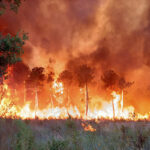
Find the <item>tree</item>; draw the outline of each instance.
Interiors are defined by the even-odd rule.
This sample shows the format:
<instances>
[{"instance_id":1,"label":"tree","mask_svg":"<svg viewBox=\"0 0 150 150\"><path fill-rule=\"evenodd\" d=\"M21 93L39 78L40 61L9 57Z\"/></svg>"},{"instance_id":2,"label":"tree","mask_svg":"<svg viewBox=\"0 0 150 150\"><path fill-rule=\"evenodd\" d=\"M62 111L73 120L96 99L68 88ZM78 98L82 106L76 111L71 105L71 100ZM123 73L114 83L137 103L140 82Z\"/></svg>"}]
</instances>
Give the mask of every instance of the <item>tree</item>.
<instances>
[{"instance_id":1,"label":"tree","mask_svg":"<svg viewBox=\"0 0 150 150\"><path fill-rule=\"evenodd\" d=\"M22 85L27 78L30 72L30 70L28 66L22 62L19 62L15 64L12 68L11 74L10 81L11 82L15 83L15 86L19 86Z\"/></svg>"},{"instance_id":2,"label":"tree","mask_svg":"<svg viewBox=\"0 0 150 150\"><path fill-rule=\"evenodd\" d=\"M117 80L118 82L119 76L112 70L107 70L109 71L105 71L101 77L102 80L104 84L104 88L108 89L106 88L108 88L112 90L115 90L117 86L116 87L117 83Z\"/></svg>"},{"instance_id":3,"label":"tree","mask_svg":"<svg viewBox=\"0 0 150 150\"><path fill-rule=\"evenodd\" d=\"M116 88L117 82L119 78L119 76L112 70L107 70L109 71L105 71L102 76L101 78L104 84L104 88L108 89L106 88L108 88L112 90L115 90ZM113 115L114 118L115 116L115 112L114 101L112 100Z\"/></svg>"},{"instance_id":4,"label":"tree","mask_svg":"<svg viewBox=\"0 0 150 150\"><path fill-rule=\"evenodd\" d=\"M126 78L120 77L119 81L118 82L118 86L122 93L121 104L121 112L123 112L124 99L123 98L124 89L125 89L131 86L134 82L128 82L124 79Z\"/></svg>"},{"instance_id":5,"label":"tree","mask_svg":"<svg viewBox=\"0 0 150 150\"><path fill-rule=\"evenodd\" d=\"M4 81L2 80L7 79L7 71L8 67L16 63L17 62L21 61L21 57L20 59L21 54L23 54L23 50L22 48L25 43L25 41L27 38L27 37L24 33L22 37L19 37L19 34L15 35L14 37L9 34L5 36L4 36L0 34L0 80L2 84L3 82Z\"/></svg>"},{"instance_id":6,"label":"tree","mask_svg":"<svg viewBox=\"0 0 150 150\"><path fill-rule=\"evenodd\" d=\"M37 67L33 68L29 75L28 79L26 81L27 88L32 88L34 90L35 94L35 116L36 118L36 113L38 109L38 93L39 89L43 86L43 83L45 79L44 68L42 67Z\"/></svg>"},{"instance_id":7,"label":"tree","mask_svg":"<svg viewBox=\"0 0 150 150\"><path fill-rule=\"evenodd\" d=\"M18 9L21 4L21 0L0 0L0 15L4 14L5 11L9 6L10 10L11 10L17 13Z\"/></svg>"},{"instance_id":8,"label":"tree","mask_svg":"<svg viewBox=\"0 0 150 150\"><path fill-rule=\"evenodd\" d=\"M53 97L52 84L54 80L54 75L55 75L53 71L50 71L47 76L47 83L49 84L50 90L50 97L52 108L53 106Z\"/></svg>"},{"instance_id":9,"label":"tree","mask_svg":"<svg viewBox=\"0 0 150 150\"><path fill-rule=\"evenodd\" d=\"M21 94L22 93L21 90L24 89L23 94L24 92L24 103L26 100L26 93L25 82L27 79L30 72L30 70L28 66L22 62L17 62L19 63L14 64L12 68L11 69L11 74L9 74L9 75L8 79L9 77L8 83L9 87L13 87L11 88L15 91L14 94L16 93L16 89L19 89L20 91L19 93ZM21 95L20 97L22 97Z\"/></svg>"},{"instance_id":10,"label":"tree","mask_svg":"<svg viewBox=\"0 0 150 150\"><path fill-rule=\"evenodd\" d=\"M21 61L21 57L20 59L21 54L23 54L23 48L22 48L25 43L25 39L26 41L28 38L27 34L23 33L21 37L18 32L17 34L12 36L13 35L9 35L11 34L3 35L0 31L0 83L2 84L4 79L8 78L7 77L7 71L8 67L14 64L19 61ZM8 7L12 10L17 13L18 9L21 4L21 0L0 0L0 15L2 15Z\"/></svg>"},{"instance_id":11,"label":"tree","mask_svg":"<svg viewBox=\"0 0 150 150\"><path fill-rule=\"evenodd\" d=\"M85 94L86 108L86 117L88 113L88 103L89 99L88 90L88 84L93 80L94 76L94 69L93 69L89 66L86 64L82 64L84 65L80 65L79 68L77 68L76 72L77 80L79 84L79 86L83 87L84 85L85 87Z\"/></svg>"},{"instance_id":12,"label":"tree","mask_svg":"<svg viewBox=\"0 0 150 150\"><path fill-rule=\"evenodd\" d=\"M65 71L61 72L58 78L58 81L63 83L64 86L66 90L67 100L68 106L70 103L69 89L70 85L71 87L73 77L71 72L68 70L63 70Z\"/></svg>"},{"instance_id":13,"label":"tree","mask_svg":"<svg viewBox=\"0 0 150 150\"><path fill-rule=\"evenodd\" d=\"M121 112L123 112L123 90L128 87L132 85L133 84L132 82L128 82L122 77L117 74L112 70L107 70L109 71L105 71L102 76L101 78L104 84L104 88L108 89L106 88L108 88L112 90L119 91L117 90L121 91L120 90L122 91L121 106ZM115 109L113 100L112 99L113 114L114 118L115 116Z\"/></svg>"},{"instance_id":14,"label":"tree","mask_svg":"<svg viewBox=\"0 0 150 150\"><path fill-rule=\"evenodd\" d=\"M5 91L3 87L3 81L8 78L8 70L10 67L11 66L17 62L21 61L21 56L23 53L23 45L25 44L25 40L27 40L28 39L27 34L23 33L22 35L19 35L19 33L13 35L7 34L3 35L1 31L0 34L0 76L1 94L1 99L2 99L4 91ZM21 0L0 0L0 16L4 13L8 6L9 8L15 12L17 12L20 5L21 4Z\"/></svg>"}]
</instances>

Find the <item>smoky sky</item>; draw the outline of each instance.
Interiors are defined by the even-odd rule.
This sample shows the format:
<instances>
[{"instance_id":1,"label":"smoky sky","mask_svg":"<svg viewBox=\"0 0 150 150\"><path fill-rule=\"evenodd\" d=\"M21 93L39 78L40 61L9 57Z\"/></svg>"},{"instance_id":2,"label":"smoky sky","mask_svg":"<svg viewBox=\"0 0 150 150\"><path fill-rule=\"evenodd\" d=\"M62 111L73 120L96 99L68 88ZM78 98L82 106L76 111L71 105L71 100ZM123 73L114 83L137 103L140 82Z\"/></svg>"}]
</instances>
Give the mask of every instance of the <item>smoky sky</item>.
<instances>
[{"instance_id":1,"label":"smoky sky","mask_svg":"<svg viewBox=\"0 0 150 150\"><path fill-rule=\"evenodd\" d=\"M112 69L121 76L127 78L127 80L136 82L134 87L131 95L144 86L149 87L150 85L148 76L150 72L149 68L150 66L150 0L97 0L34 0L26 0L21 6L17 14L7 10L5 14L0 19L0 31L3 33L9 33L14 34L21 30L29 33L29 40L24 48L25 52L23 59L29 66L46 63L51 56L56 62L60 63L56 66L63 64L67 69L85 63L87 63L97 69L97 71L102 73L107 70ZM146 105L148 100L146 102L142 102Z\"/></svg>"}]
</instances>

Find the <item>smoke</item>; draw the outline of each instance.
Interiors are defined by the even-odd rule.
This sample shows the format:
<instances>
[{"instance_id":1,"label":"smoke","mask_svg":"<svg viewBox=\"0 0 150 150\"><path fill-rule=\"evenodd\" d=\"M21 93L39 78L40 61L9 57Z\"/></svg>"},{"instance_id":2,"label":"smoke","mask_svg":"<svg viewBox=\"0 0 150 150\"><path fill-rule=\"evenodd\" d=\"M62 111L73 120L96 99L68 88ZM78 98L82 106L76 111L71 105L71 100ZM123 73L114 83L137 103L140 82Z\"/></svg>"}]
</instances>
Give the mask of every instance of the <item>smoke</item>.
<instances>
[{"instance_id":1,"label":"smoke","mask_svg":"<svg viewBox=\"0 0 150 150\"><path fill-rule=\"evenodd\" d=\"M134 86L130 87L130 92L128 92L127 101L135 103L138 96L141 102L141 107L146 106L148 102L146 94L137 91L144 91L148 93L147 87L149 87L149 77L150 72L149 68L150 64L150 43L149 45L150 36L149 32L150 28L150 0L121 0L117 1L113 0L52 0L31 0L33 1L25 0L20 8L18 14L8 11L1 17L0 24L0 30L4 33L10 32L10 33L14 34L20 30L23 30L29 33L29 41L24 49L26 54L23 57L23 61L30 66L30 68L37 66L45 66L49 64L49 58L53 58L56 62L52 64L56 72L60 72L64 69L75 70L79 65L86 64L95 68L96 70L95 80L102 84L100 78L103 72L112 69L120 75L124 77L129 81L134 81Z\"/></svg>"}]
</instances>

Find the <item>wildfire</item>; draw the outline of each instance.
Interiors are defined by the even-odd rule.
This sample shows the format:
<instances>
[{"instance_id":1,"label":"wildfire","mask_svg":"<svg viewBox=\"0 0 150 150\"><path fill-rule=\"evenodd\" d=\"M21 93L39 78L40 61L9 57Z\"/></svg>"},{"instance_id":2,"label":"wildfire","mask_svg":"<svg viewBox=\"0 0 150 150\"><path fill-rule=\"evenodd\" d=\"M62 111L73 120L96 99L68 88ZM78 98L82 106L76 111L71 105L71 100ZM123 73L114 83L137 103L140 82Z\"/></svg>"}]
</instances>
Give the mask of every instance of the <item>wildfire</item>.
<instances>
[{"instance_id":1,"label":"wildfire","mask_svg":"<svg viewBox=\"0 0 150 150\"><path fill-rule=\"evenodd\" d=\"M87 125L83 123L81 124L85 131L89 131L93 132L97 130L90 125L90 124Z\"/></svg>"},{"instance_id":2,"label":"wildfire","mask_svg":"<svg viewBox=\"0 0 150 150\"><path fill-rule=\"evenodd\" d=\"M18 105L14 104L17 99L17 98L12 96L12 94L6 84L4 84L3 87L3 92L5 93L2 97L0 104L0 117L5 118L14 118L29 119L33 119L36 117L39 119L65 119L69 117L70 116L73 118L90 120L91 119L99 119L103 118L110 119L127 119L132 120L145 119L149 120L150 118L150 114L140 115L142 114L137 114L135 115L133 106L130 106L125 108L124 109L122 104L123 102L123 92L122 95L118 94L114 91L113 90L112 95L113 97L112 102L104 102L101 108L97 109L93 109L91 110L89 106L89 109L87 117L84 112L81 112L79 108L75 106L70 105L69 107L58 107L60 106L52 107L51 107L50 103L45 109L41 109L37 108L36 111L33 109L31 109L31 104L30 102L26 102L22 107ZM55 91L55 96L57 99L57 94L63 95L64 91L63 84L61 83L57 83L55 80L53 83L53 88ZM95 131L95 129L90 125L87 126L83 124L82 126L83 126L86 131Z\"/></svg>"},{"instance_id":3,"label":"wildfire","mask_svg":"<svg viewBox=\"0 0 150 150\"><path fill-rule=\"evenodd\" d=\"M53 88L54 88L56 93L63 94L63 89L64 91L63 84L61 82L57 83L56 79L53 84Z\"/></svg>"}]
</instances>

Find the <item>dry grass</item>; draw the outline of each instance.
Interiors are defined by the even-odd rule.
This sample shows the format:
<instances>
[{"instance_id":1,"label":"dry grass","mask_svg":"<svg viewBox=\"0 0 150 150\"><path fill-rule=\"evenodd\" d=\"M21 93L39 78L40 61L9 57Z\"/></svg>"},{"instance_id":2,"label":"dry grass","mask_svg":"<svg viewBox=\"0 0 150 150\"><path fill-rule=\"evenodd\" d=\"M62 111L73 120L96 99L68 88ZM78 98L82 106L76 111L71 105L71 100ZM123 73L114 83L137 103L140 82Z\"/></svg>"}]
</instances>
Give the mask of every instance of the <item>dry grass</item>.
<instances>
[{"instance_id":1,"label":"dry grass","mask_svg":"<svg viewBox=\"0 0 150 150\"><path fill-rule=\"evenodd\" d=\"M146 121L139 121L135 122L131 121L117 121L102 120L98 122L92 121L87 121L70 119L66 120L42 120L44 121L36 120L28 120L22 121L20 120L2 119L0 121L0 150L150 150L150 122ZM97 130L94 132L86 131L85 132L81 124L83 123L85 124L89 124Z\"/></svg>"}]
</instances>

